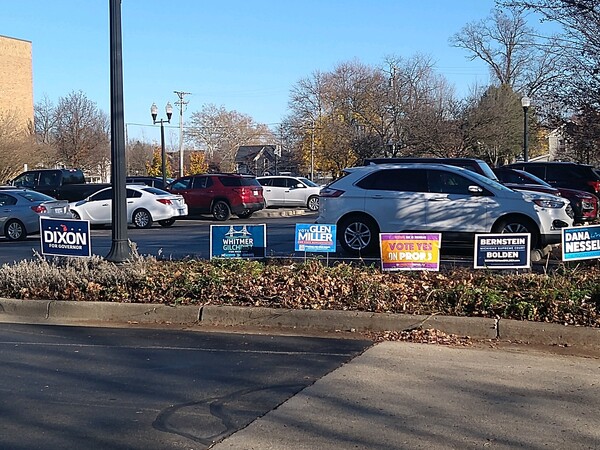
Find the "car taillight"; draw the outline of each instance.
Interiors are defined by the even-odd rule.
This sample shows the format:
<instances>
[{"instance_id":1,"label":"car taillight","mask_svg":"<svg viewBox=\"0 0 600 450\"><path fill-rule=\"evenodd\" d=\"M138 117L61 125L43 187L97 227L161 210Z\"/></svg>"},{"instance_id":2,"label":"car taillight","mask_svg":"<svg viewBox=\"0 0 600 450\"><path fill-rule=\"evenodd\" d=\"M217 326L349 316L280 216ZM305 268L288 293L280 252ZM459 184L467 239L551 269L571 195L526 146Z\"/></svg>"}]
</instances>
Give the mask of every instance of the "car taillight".
<instances>
[{"instance_id":1,"label":"car taillight","mask_svg":"<svg viewBox=\"0 0 600 450\"><path fill-rule=\"evenodd\" d=\"M165 205L171 205L172 203L170 199L157 199L157 201Z\"/></svg>"},{"instance_id":2,"label":"car taillight","mask_svg":"<svg viewBox=\"0 0 600 450\"><path fill-rule=\"evenodd\" d=\"M46 207L42 205L38 205L36 206L32 206L31 208L34 212L39 214L46 213L47 211Z\"/></svg>"},{"instance_id":3,"label":"car taillight","mask_svg":"<svg viewBox=\"0 0 600 450\"><path fill-rule=\"evenodd\" d=\"M234 192L238 192L242 198L249 198L254 196L254 192L260 192L262 195L262 188L258 187L248 187L234 188L233 190Z\"/></svg>"},{"instance_id":4,"label":"car taillight","mask_svg":"<svg viewBox=\"0 0 600 450\"><path fill-rule=\"evenodd\" d=\"M328 188L324 188L320 191L319 196L325 198L335 198L340 196L346 191L336 189Z\"/></svg>"},{"instance_id":5,"label":"car taillight","mask_svg":"<svg viewBox=\"0 0 600 450\"><path fill-rule=\"evenodd\" d=\"M589 185L593 188L594 192L599 193L600 193L600 181L589 181L588 184Z\"/></svg>"}]
</instances>

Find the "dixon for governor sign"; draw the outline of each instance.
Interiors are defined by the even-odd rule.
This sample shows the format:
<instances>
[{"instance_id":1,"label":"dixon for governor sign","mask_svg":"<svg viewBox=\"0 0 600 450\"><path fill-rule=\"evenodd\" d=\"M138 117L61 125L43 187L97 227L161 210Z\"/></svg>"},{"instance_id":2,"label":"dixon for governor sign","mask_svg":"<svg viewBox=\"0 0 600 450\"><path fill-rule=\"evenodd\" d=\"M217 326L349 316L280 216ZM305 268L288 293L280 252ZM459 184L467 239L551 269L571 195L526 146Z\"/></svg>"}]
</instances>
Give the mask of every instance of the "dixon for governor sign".
<instances>
[{"instance_id":1,"label":"dixon for governor sign","mask_svg":"<svg viewBox=\"0 0 600 450\"><path fill-rule=\"evenodd\" d=\"M91 256L91 248L89 228L89 222L84 220L71 220L44 218L40 217L40 227L41 249L43 255L86 257Z\"/></svg>"}]
</instances>

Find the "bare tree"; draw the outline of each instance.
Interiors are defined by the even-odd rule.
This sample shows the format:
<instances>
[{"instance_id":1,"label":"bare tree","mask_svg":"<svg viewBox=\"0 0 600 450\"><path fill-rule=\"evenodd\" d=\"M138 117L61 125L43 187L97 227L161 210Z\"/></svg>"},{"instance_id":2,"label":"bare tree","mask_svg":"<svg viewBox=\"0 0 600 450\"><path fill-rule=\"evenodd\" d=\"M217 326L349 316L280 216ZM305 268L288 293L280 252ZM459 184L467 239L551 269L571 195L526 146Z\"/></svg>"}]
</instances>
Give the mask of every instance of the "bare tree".
<instances>
[{"instance_id":1,"label":"bare tree","mask_svg":"<svg viewBox=\"0 0 600 450\"><path fill-rule=\"evenodd\" d=\"M563 75L548 86L544 103L547 120L564 133L570 147L569 152L570 158L580 161L600 161L600 138L595 133L597 120L600 115L600 7L597 0L505 0L497 2L502 5L532 11L542 16L544 20L553 22L562 26L562 33L553 40L547 47L551 52L561 58L561 71Z\"/></svg>"},{"instance_id":2,"label":"bare tree","mask_svg":"<svg viewBox=\"0 0 600 450\"><path fill-rule=\"evenodd\" d=\"M505 10L495 9L489 17L483 20L467 24L457 33L450 38L451 45L470 51L470 60L479 59L488 65L494 80L500 85L508 85L514 90L530 96L534 94L546 84L560 75L560 63L562 57L550 51L551 47L539 45L538 39L534 30L527 25L526 17L520 8L511 7Z\"/></svg>"},{"instance_id":3,"label":"bare tree","mask_svg":"<svg viewBox=\"0 0 600 450\"><path fill-rule=\"evenodd\" d=\"M188 123L184 138L188 142L192 143L194 147L205 152L208 162L213 169L227 171L235 171L235 157L239 146L248 145L270 144L275 142L275 137L266 125L256 123L250 116L234 111L228 111L223 107L218 107L213 104L203 105L202 110L192 113Z\"/></svg>"},{"instance_id":4,"label":"bare tree","mask_svg":"<svg viewBox=\"0 0 600 450\"><path fill-rule=\"evenodd\" d=\"M109 121L107 115L98 109L97 105L86 97L82 91L69 93L66 97L61 97L55 110L56 124L54 130L54 140L61 163L69 167L77 167L89 171L104 171L110 159Z\"/></svg>"},{"instance_id":5,"label":"bare tree","mask_svg":"<svg viewBox=\"0 0 600 450\"><path fill-rule=\"evenodd\" d=\"M153 158L154 151L154 147L150 144L140 141L135 141L134 143L130 143L127 147L126 160L127 158L127 173L131 175L143 175L147 174L147 166Z\"/></svg>"},{"instance_id":6,"label":"bare tree","mask_svg":"<svg viewBox=\"0 0 600 450\"><path fill-rule=\"evenodd\" d=\"M491 86L482 94L472 99L469 107L466 112L466 119L464 123L467 140L473 156L477 156L495 165L513 162L516 157L521 154L523 134L522 129L523 118L520 100L520 96L511 89L509 85L504 84L499 87ZM535 137L535 132L529 134Z\"/></svg>"},{"instance_id":7,"label":"bare tree","mask_svg":"<svg viewBox=\"0 0 600 450\"><path fill-rule=\"evenodd\" d=\"M23 128L18 115L10 111L0 112L0 182L5 182L12 178L23 170L25 164L33 166L37 164L39 155L32 135L27 129Z\"/></svg>"},{"instance_id":8,"label":"bare tree","mask_svg":"<svg viewBox=\"0 0 600 450\"><path fill-rule=\"evenodd\" d=\"M289 125L297 130L297 151L301 153L304 169L314 159L318 169L338 173L345 167L368 157L379 156L396 156L404 154L446 153L461 145L459 129L455 116L458 110L453 91L444 78L435 73L430 59L420 54L406 60L398 58L388 58L383 69L373 68L356 61L339 64L331 73L316 72L312 77L301 80L293 87L290 103L291 115L288 121Z\"/></svg>"}]
</instances>

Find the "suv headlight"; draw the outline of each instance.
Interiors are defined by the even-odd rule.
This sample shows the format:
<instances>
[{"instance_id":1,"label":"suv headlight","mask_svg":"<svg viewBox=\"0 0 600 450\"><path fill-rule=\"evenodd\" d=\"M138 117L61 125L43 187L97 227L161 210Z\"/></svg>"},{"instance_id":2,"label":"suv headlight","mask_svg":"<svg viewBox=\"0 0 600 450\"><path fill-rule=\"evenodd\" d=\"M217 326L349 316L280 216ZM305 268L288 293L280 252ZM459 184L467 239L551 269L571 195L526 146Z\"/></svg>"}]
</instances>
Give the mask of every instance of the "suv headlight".
<instances>
[{"instance_id":1,"label":"suv headlight","mask_svg":"<svg viewBox=\"0 0 600 450\"><path fill-rule=\"evenodd\" d=\"M539 199L534 199L533 202L538 206L545 208L563 208L565 205L565 203L561 201L555 200L546 199L538 198Z\"/></svg>"}]
</instances>

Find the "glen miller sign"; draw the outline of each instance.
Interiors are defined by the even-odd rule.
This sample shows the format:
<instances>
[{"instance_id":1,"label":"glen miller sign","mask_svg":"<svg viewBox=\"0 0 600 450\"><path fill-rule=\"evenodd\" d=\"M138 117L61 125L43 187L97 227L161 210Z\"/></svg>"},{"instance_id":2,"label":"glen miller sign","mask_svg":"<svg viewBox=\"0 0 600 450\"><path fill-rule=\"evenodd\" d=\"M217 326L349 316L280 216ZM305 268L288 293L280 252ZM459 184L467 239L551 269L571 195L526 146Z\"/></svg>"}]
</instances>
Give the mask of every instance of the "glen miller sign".
<instances>
[{"instance_id":1,"label":"glen miller sign","mask_svg":"<svg viewBox=\"0 0 600 450\"><path fill-rule=\"evenodd\" d=\"M43 255L64 256L87 257L91 256L91 248L89 228L89 222L84 220L71 220L46 218L40 217L40 224L41 248Z\"/></svg>"}]
</instances>

